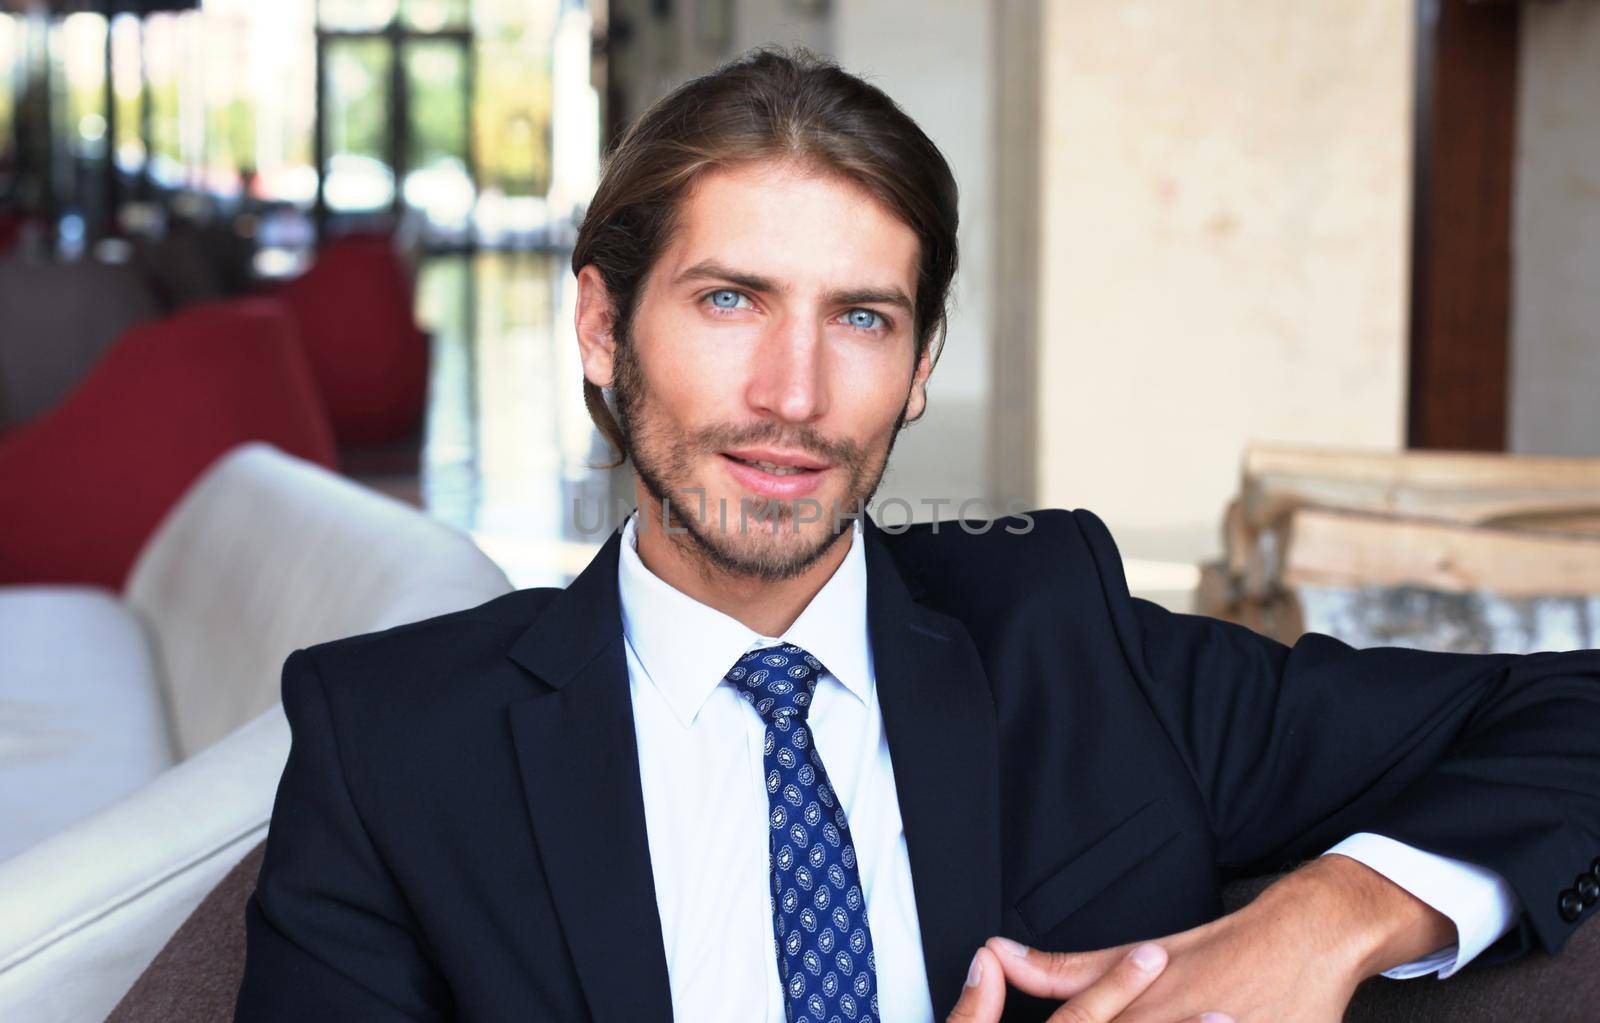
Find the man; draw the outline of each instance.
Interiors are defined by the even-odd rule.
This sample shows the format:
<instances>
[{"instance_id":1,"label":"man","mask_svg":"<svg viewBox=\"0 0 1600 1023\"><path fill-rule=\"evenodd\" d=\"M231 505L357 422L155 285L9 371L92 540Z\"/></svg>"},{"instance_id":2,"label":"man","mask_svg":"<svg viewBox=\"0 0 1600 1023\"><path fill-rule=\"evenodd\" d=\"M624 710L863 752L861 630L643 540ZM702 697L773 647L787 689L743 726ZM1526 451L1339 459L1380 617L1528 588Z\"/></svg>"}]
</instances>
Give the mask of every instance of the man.
<instances>
[{"instance_id":1,"label":"man","mask_svg":"<svg viewBox=\"0 0 1600 1023\"><path fill-rule=\"evenodd\" d=\"M1111 535L1092 513L1057 511L888 532L863 514L901 427L922 414L956 258L956 187L938 150L880 91L814 58L761 51L680 89L644 114L612 154L576 245L577 329L591 414L636 470L638 509L567 590L523 590L469 611L296 652L284 667L284 704L295 733L254 898L239 1019L869 1020L1334 1021L1364 977L1450 973L1467 962L1559 948L1600 897L1600 655L1464 656L1352 648L1313 634L1290 649L1220 621L1172 614L1128 595ZM1230 877L1296 867L1244 909L1222 916L1218 885Z\"/></svg>"}]
</instances>

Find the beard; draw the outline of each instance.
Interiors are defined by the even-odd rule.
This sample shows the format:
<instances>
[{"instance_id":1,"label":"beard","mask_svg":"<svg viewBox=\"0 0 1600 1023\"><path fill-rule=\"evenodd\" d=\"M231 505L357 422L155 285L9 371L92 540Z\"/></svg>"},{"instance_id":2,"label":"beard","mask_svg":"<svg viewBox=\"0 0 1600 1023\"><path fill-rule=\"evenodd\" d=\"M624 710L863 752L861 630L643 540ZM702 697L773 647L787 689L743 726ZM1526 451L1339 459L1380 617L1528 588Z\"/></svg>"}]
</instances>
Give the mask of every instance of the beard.
<instances>
[{"instance_id":1,"label":"beard","mask_svg":"<svg viewBox=\"0 0 1600 1023\"><path fill-rule=\"evenodd\" d=\"M808 425L791 425L767 420L744 427L718 423L686 434L675 432L653 401L628 330L618 332L613 386L618 421L626 446L625 451L645 489L660 504L670 540L698 555L704 565L731 575L771 582L795 578L817 563L840 537L854 516L863 514L880 484L895 442L905 423L909 389L883 454L876 458L860 444L845 439L829 440ZM767 500L741 497L738 512L708 508L705 490L695 491L694 466L729 449L760 445L803 451L842 472L848 482L837 507L823 508L814 539L808 539L795 516L801 501Z\"/></svg>"}]
</instances>

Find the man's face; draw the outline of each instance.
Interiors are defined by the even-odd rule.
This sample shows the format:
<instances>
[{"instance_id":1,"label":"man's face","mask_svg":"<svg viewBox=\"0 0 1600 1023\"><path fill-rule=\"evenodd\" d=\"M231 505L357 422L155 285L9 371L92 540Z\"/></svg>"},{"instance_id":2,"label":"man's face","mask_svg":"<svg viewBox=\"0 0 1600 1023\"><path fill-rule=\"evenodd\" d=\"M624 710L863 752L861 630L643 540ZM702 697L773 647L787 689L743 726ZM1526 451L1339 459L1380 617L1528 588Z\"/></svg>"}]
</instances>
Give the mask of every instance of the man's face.
<instances>
[{"instance_id":1,"label":"man's face","mask_svg":"<svg viewBox=\"0 0 1600 1023\"><path fill-rule=\"evenodd\" d=\"M676 232L647 277L628 335L616 349L615 382L619 415L641 483L688 533L673 538L724 570L767 579L793 578L821 557L848 521L837 516L862 510L881 480L895 436L906 418L921 415L929 359L916 357L913 320L918 251L917 236L856 183L789 164L768 162L706 173L681 201ZM659 513L647 528L660 528Z\"/></svg>"}]
</instances>

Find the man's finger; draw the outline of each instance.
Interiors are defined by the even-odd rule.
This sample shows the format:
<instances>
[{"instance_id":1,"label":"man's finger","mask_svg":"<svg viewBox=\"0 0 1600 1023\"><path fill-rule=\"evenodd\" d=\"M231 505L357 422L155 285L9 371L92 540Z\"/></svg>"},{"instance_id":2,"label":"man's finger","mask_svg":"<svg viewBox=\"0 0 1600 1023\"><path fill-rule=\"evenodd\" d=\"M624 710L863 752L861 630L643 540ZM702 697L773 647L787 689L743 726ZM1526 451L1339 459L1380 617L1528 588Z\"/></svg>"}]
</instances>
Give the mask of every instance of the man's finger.
<instances>
[{"instance_id":1,"label":"man's finger","mask_svg":"<svg viewBox=\"0 0 1600 1023\"><path fill-rule=\"evenodd\" d=\"M1049 1017L1049 1023L1107 1023L1117 1017L1155 981L1169 961L1166 951L1159 945L1148 943L1137 946L1113 966L1105 975L1068 1001Z\"/></svg>"},{"instance_id":2,"label":"man's finger","mask_svg":"<svg viewBox=\"0 0 1600 1023\"><path fill-rule=\"evenodd\" d=\"M1064 1000L1078 994L1099 979L1119 961L1128 949L1115 948L1079 953L1054 953L1033 949L1004 937L992 937L986 946L996 954L1010 984L1026 993L1040 997Z\"/></svg>"},{"instance_id":3,"label":"man's finger","mask_svg":"<svg viewBox=\"0 0 1600 1023\"><path fill-rule=\"evenodd\" d=\"M988 948L979 948L971 964L962 994L948 1018L947 1023L998 1023L1005 998L1005 977L996 956Z\"/></svg>"}]
</instances>

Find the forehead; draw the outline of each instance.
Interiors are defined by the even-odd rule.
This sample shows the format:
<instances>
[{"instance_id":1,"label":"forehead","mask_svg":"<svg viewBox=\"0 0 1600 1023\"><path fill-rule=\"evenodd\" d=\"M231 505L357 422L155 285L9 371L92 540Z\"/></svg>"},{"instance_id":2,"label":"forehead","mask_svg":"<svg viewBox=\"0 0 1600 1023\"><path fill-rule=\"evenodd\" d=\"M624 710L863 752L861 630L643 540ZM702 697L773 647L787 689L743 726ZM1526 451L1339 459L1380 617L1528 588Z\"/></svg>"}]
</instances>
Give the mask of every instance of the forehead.
<instances>
[{"instance_id":1,"label":"forehead","mask_svg":"<svg viewBox=\"0 0 1600 1023\"><path fill-rule=\"evenodd\" d=\"M862 186L841 176L821 173L792 163L762 162L706 171L680 200L675 233L660 258L661 279L671 280L679 271L709 259L744 272L769 277L795 288L897 288L914 297L919 247L917 234Z\"/></svg>"}]
</instances>

